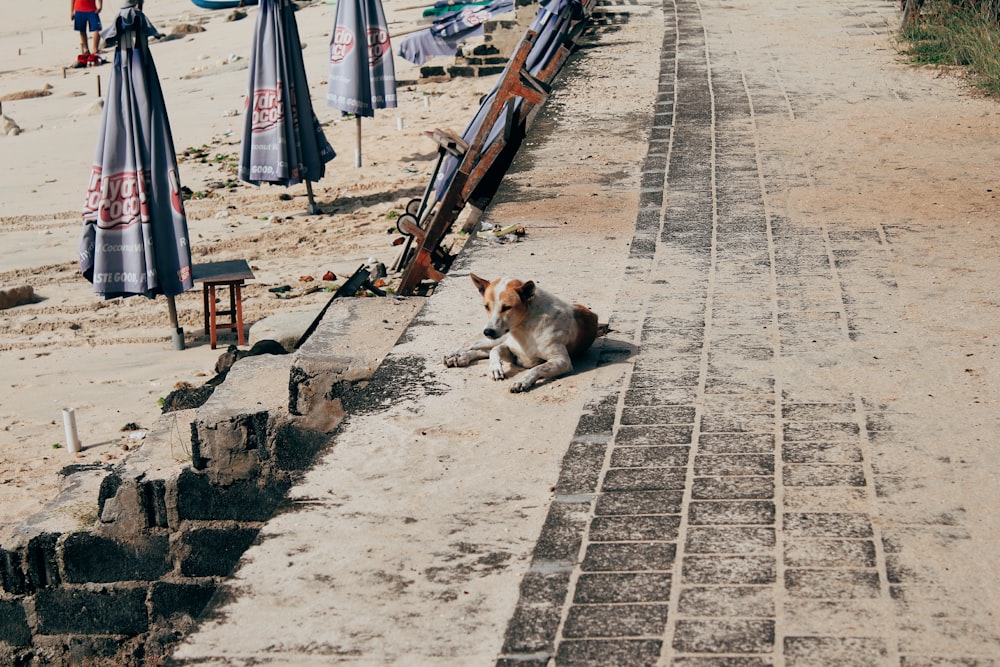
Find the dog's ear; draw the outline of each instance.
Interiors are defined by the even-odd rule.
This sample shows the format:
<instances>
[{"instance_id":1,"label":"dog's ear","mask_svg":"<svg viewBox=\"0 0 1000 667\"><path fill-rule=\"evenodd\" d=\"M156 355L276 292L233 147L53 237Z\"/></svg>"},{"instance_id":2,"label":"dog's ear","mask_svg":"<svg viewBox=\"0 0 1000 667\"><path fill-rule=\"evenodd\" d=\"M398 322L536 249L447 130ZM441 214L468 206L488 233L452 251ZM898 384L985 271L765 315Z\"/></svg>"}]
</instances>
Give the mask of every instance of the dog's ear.
<instances>
[{"instance_id":1,"label":"dog's ear","mask_svg":"<svg viewBox=\"0 0 1000 667\"><path fill-rule=\"evenodd\" d=\"M476 286L480 294L484 294L487 288L490 283L488 280L481 278L474 274L470 273L470 277Z\"/></svg>"},{"instance_id":2,"label":"dog's ear","mask_svg":"<svg viewBox=\"0 0 1000 667\"><path fill-rule=\"evenodd\" d=\"M533 281L529 280L521 285L517 290L522 302L527 303L535 296L535 285Z\"/></svg>"}]
</instances>

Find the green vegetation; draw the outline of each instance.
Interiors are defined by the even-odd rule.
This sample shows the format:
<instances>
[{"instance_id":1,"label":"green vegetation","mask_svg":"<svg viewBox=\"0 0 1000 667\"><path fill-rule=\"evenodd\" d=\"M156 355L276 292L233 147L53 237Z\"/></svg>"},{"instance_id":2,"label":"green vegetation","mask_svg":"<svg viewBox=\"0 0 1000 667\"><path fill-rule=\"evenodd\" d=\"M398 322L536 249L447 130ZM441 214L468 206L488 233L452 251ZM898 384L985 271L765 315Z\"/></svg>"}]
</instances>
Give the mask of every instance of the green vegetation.
<instances>
[{"instance_id":1,"label":"green vegetation","mask_svg":"<svg viewBox=\"0 0 1000 667\"><path fill-rule=\"evenodd\" d=\"M962 68L967 74L970 84L991 97L1000 97L1000 12L1000 0L925 0L918 16L902 33L903 51L915 64Z\"/></svg>"}]
</instances>

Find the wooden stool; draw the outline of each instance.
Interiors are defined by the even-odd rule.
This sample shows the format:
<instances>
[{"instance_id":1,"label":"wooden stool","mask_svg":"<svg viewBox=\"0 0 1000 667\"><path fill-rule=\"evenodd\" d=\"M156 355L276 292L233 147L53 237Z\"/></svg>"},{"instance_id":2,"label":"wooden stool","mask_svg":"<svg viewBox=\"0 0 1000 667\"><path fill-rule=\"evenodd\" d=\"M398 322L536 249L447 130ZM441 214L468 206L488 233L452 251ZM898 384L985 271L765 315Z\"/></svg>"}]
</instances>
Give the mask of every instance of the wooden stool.
<instances>
[{"instance_id":1,"label":"wooden stool","mask_svg":"<svg viewBox=\"0 0 1000 667\"><path fill-rule=\"evenodd\" d=\"M252 279L254 276L246 260L232 260L193 265L193 281L203 283L203 300L205 312L205 330L210 340L211 349L217 348L217 333L219 328L236 330L238 345L242 346L246 344L242 313L242 294L241 289L247 279ZM218 310L216 304L216 288L229 288L229 310ZM229 321L218 322L218 316L229 316Z\"/></svg>"}]
</instances>

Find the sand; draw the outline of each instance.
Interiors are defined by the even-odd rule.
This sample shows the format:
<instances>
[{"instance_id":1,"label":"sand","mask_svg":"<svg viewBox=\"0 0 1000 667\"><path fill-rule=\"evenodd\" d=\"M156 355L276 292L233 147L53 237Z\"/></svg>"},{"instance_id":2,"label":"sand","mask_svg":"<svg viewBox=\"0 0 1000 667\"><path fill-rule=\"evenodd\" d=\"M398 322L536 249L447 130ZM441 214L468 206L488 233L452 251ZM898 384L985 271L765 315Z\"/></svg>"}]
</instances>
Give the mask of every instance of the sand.
<instances>
[{"instance_id":1,"label":"sand","mask_svg":"<svg viewBox=\"0 0 1000 667\"><path fill-rule=\"evenodd\" d=\"M7 528L34 513L58 492L59 471L68 464L115 463L141 443L142 432L160 415L159 401L180 382L200 385L214 374L215 361L236 336L226 333L213 351L204 332L201 289L177 297L177 306L188 349L173 350L165 300L140 297L103 301L78 271L77 257L81 210L100 120L100 101L112 66L72 69L79 45L62 0L38 0L7 5L0 40L2 113L20 128L20 133L0 134L0 290L30 284L38 301L0 311L0 505ZM151 45L171 123L182 183L197 195L185 203L195 263L246 258L256 275L244 290L244 318L249 326L273 314L292 311L318 312L330 297L327 291L372 257L390 266L396 255L393 215L424 192L437 158L436 146L422 133L437 127L463 130L495 78L467 79L418 85L419 69L396 56L399 105L362 122L362 167L354 167L355 121L326 106L326 62L335 6L325 2L301 3L297 17L314 109L338 155L313 191L324 213L308 216L305 187L223 186L235 179L255 6L239 21L227 21L230 11L201 10L187 0L149 0L146 15L166 35L179 26L199 26L205 30ZM383 1L393 35L421 26L420 12L405 9L406 0ZM74 408L83 451L75 456L65 447L62 408ZM119 4L111 0L101 14L106 26L116 14ZM292 288L280 298L268 289L284 285ZM338 281L322 281L328 271L338 276Z\"/></svg>"}]
</instances>

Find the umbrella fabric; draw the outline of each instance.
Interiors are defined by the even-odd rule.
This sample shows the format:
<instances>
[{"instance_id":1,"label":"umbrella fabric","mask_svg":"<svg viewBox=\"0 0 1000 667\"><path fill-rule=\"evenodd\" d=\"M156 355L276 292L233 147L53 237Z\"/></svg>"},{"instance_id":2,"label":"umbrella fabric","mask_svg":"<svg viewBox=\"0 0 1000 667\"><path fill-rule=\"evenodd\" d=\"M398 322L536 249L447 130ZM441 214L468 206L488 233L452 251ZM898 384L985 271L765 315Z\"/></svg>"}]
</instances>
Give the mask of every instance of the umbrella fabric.
<instances>
[{"instance_id":1,"label":"umbrella fabric","mask_svg":"<svg viewBox=\"0 0 1000 667\"><path fill-rule=\"evenodd\" d=\"M325 175L325 164L337 155L330 145L313 110L302 58L302 49L293 9L289 0L260 0L250 58L248 93L245 100L245 112L239 171L239 179L258 185L264 182L287 186L304 181L318 181Z\"/></svg>"},{"instance_id":2,"label":"umbrella fabric","mask_svg":"<svg viewBox=\"0 0 1000 667\"><path fill-rule=\"evenodd\" d=\"M551 0L547 5L540 7L536 16L528 30L536 33L537 37L525 61L525 68L531 75L537 75L550 61L567 36L574 21L578 21L583 15L581 0ZM480 107L462 135L464 140L470 143L474 140L495 98L499 84L504 79L501 75L491 92L483 98ZM460 164L459 158L448 155L442 163L435 185L436 200L441 201ZM491 129L484 146L489 146L503 131L505 120L502 113ZM520 107L522 99L518 97L514 100L515 111Z\"/></svg>"},{"instance_id":3,"label":"umbrella fabric","mask_svg":"<svg viewBox=\"0 0 1000 667\"><path fill-rule=\"evenodd\" d=\"M439 17L456 12L460 11L470 6L476 6L481 7L489 4L490 0L478 0L467 2L458 2L454 0L438 0L434 5L423 10L422 17Z\"/></svg>"},{"instance_id":4,"label":"umbrella fabric","mask_svg":"<svg viewBox=\"0 0 1000 667\"><path fill-rule=\"evenodd\" d=\"M482 35L484 31L484 23L494 16L514 11L514 0L494 0L485 6L472 5L464 7L461 11L448 14L436 20L430 28L416 32L406 37L400 44L399 55L411 63L421 65L434 56L449 56L454 55L459 44L469 38Z\"/></svg>"},{"instance_id":5,"label":"umbrella fabric","mask_svg":"<svg viewBox=\"0 0 1000 667\"><path fill-rule=\"evenodd\" d=\"M93 283L95 292L109 298L139 294L152 297L159 293L172 297L193 287L187 224L172 136L157 72L148 47L148 37L159 35L145 16L133 7L123 9L115 21L102 34L108 44L116 46L83 215L83 230L80 245L80 267L84 276Z\"/></svg>"},{"instance_id":6,"label":"umbrella fabric","mask_svg":"<svg viewBox=\"0 0 1000 667\"><path fill-rule=\"evenodd\" d=\"M330 47L327 105L358 116L373 117L375 109L397 107L394 65L389 33L380 0L340 0L337 5Z\"/></svg>"}]
</instances>

